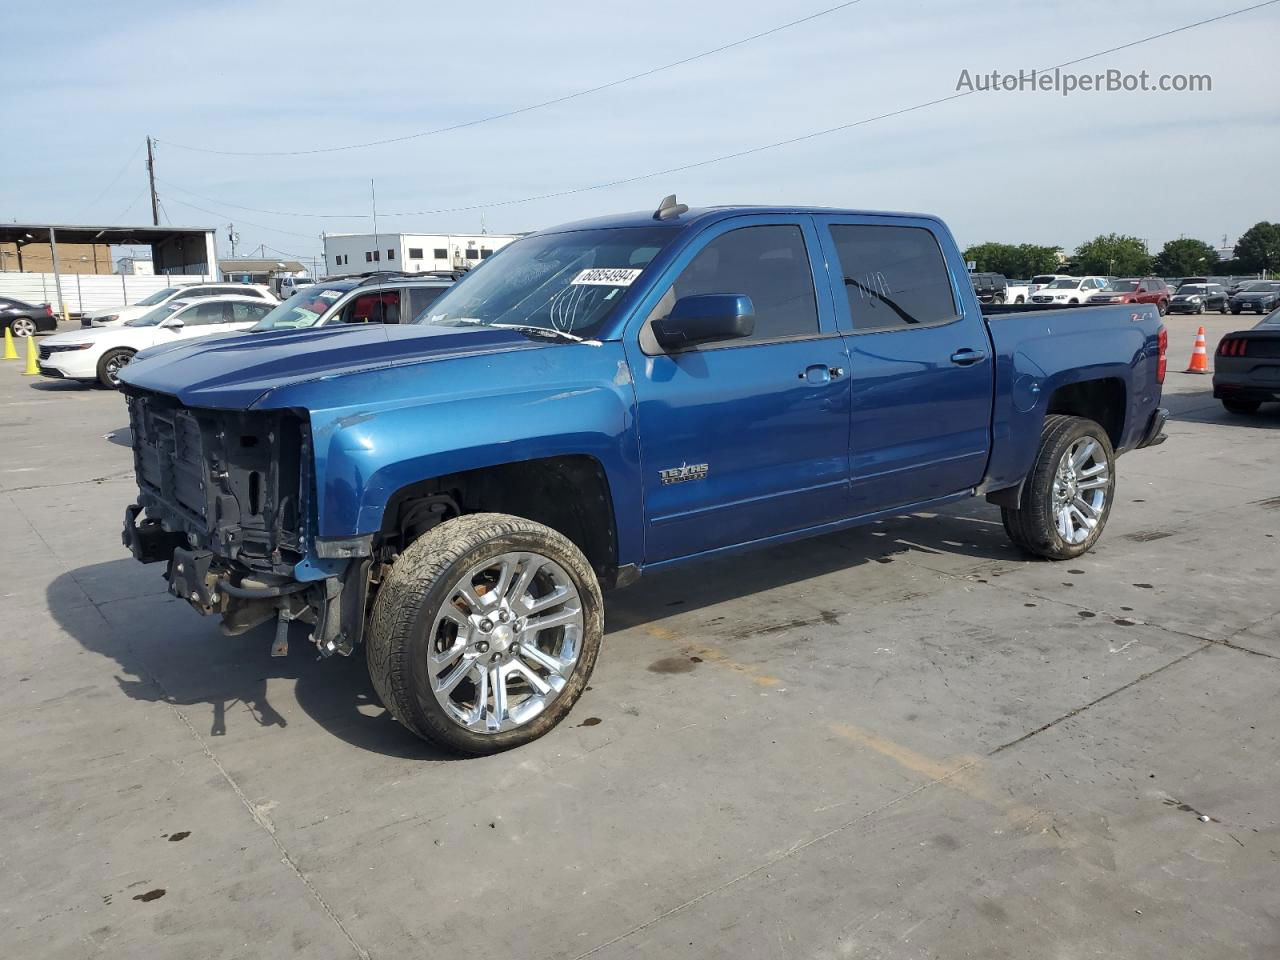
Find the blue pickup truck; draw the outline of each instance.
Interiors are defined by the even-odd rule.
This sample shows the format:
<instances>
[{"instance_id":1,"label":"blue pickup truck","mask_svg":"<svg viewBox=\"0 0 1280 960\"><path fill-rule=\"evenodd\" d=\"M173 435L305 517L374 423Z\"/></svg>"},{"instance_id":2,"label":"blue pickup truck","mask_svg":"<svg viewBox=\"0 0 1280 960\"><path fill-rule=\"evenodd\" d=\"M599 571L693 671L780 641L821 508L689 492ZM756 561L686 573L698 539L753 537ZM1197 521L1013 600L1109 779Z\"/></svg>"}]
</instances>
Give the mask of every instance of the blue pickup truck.
<instances>
[{"instance_id":1,"label":"blue pickup truck","mask_svg":"<svg viewBox=\"0 0 1280 960\"><path fill-rule=\"evenodd\" d=\"M406 325L333 326L193 343L132 363L122 374L130 415L139 496L126 512L123 540L141 562L167 562L170 590L234 634L274 621L274 654L286 653L289 623L302 620L321 653L350 653L363 643L376 689L390 712L414 733L462 752L482 754L525 743L557 725L583 691L601 648L604 590L632 583L643 572L825 532L979 495L1000 507L1011 540L1031 553L1056 560L1079 556L1100 537L1114 500L1116 455L1163 440L1166 336L1154 305L982 311L946 225L931 216L804 208L730 207L690 210L669 196L655 212L607 217L548 229L510 244Z\"/></svg>"}]
</instances>

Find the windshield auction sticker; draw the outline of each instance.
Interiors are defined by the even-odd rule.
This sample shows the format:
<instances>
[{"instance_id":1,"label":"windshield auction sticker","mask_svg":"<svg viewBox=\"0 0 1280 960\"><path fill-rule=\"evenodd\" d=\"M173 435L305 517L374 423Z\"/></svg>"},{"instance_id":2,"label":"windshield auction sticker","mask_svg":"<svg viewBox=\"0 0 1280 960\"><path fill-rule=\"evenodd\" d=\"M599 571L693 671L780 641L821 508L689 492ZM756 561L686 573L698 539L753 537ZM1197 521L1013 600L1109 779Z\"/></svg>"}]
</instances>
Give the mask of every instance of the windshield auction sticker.
<instances>
[{"instance_id":1,"label":"windshield auction sticker","mask_svg":"<svg viewBox=\"0 0 1280 960\"><path fill-rule=\"evenodd\" d=\"M571 285L596 285L620 287L630 286L643 270L635 268L592 268L580 271L575 278L571 281Z\"/></svg>"}]
</instances>

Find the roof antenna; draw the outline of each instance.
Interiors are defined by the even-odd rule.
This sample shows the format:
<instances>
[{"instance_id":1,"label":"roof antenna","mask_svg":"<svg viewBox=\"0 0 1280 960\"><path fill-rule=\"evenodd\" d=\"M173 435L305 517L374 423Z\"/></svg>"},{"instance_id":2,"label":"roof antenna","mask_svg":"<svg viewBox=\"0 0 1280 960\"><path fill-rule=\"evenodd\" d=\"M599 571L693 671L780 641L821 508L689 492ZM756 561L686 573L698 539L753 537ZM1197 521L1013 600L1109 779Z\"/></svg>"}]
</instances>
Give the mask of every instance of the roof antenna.
<instances>
[{"instance_id":1,"label":"roof antenna","mask_svg":"<svg viewBox=\"0 0 1280 960\"><path fill-rule=\"evenodd\" d=\"M665 197L661 202L658 208L653 215L654 220L666 220L673 219L688 211L688 206L682 203L678 203L674 193Z\"/></svg>"}]
</instances>

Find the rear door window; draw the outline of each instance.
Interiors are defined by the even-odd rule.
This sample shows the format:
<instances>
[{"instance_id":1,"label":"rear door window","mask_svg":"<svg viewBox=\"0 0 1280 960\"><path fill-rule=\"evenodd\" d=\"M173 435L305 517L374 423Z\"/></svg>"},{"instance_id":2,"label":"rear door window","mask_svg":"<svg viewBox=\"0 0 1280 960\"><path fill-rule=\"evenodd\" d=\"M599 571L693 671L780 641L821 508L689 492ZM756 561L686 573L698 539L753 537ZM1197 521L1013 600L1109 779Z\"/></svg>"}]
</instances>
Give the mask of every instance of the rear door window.
<instances>
[{"instance_id":1,"label":"rear door window","mask_svg":"<svg viewBox=\"0 0 1280 960\"><path fill-rule=\"evenodd\" d=\"M186 327L232 322L234 315L233 303L213 301L197 304L178 315Z\"/></svg>"},{"instance_id":2,"label":"rear door window","mask_svg":"<svg viewBox=\"0 0 1280 960\"><path fill-rule=\"evenodd\" d=\"M948 323L958 319L953 289L940 246L932 233L924 228L880 225L837 225L829 227L838 256L848 310L855 332L902 329Z\"/></svg>"}]
</instances>

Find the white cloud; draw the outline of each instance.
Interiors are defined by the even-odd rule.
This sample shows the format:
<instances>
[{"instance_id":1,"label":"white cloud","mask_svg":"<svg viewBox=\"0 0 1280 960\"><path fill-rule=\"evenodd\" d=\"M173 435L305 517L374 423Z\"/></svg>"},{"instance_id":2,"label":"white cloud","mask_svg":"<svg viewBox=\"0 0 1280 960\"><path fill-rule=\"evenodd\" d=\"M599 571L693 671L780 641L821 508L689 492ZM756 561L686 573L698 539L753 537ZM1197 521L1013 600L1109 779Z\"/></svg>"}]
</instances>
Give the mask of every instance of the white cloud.
<instances>
[{"instance_id":1,"label":"white cloud","mask_svg":"<svg viewBox=\"0 0 1280 960\"><path fill-rule=\"evenodd\" d=\"M7 11L7 76L20 78L3 101L0 207L22 220L85 221L114 215L145 185L140 162L93 209L86 209L148 132L164 141L236 149L307 149L431 129L552 97L699 52L821 8L662 0L623 9L575 0L555 4L259 3L112 6L76 1ZM274 210L365 213L371 176L384 212L464 206L547 193L644 174L849 122L952 93L960 72L1042 67L1234 8L1242 0L1043 3L865 2L772 36L642 80L517 117L395 145L293 158L218 157L160 144L157 164L167 211L176 223L240 222L244 247L260 242L309 254L321 229L363 230L368 220L315 220L236 210L231 203ZM935 211L948 219L961 242L995 239L1075 244L1100 231L1121 230L1160 242L1183 233L1218 242L1260 219L1277 219L1275 93L1279 71L1270 46L1280 22L1280 8L1271 8L1121 52L1075 69L1213 74L1211 94L984 94L756 155L619 187L485 212L492 231L527 229L605 212L649 207L674 189L689 203L795 202ZM476 230L481 215L470 212L385 221L388 226L429 230ZM181 205L182 199L217 212L210 215ZM128 218L145 218L145 197ZM223 202L197 200L177 186Z\"/></svg>"}]
</instances>

